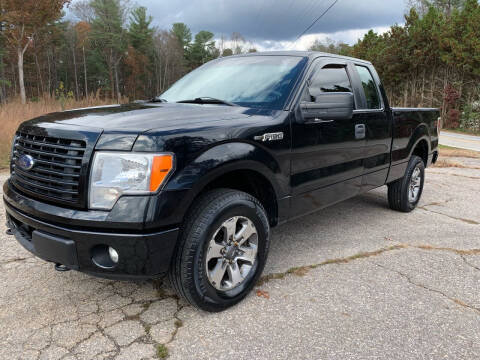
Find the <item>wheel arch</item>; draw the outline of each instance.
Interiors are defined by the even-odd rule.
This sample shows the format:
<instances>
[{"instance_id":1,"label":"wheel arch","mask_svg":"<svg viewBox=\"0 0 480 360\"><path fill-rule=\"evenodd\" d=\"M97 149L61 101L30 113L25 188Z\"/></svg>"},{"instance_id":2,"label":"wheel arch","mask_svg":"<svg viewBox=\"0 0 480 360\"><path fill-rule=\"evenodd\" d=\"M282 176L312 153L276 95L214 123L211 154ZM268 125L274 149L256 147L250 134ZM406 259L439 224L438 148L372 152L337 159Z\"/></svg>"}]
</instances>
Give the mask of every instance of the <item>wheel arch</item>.
<instances>
[{"instance_id":1,"label":"wheel arch","mask_svg":"<svg viewBox=\"0 0 480 360\"><path fill-rule=\"evenodd\" d=\"M428 142L426 138L422 138L417 141L417 142L413 148L413 149L410 156L414 155L418 156L423 160L425 167L427 167L428 161L429 149Z\"/></svg>"},{"instance_id":2,"label":"wheel arch","mask_svg":"<svg viewBox=\"0 0 480 360\"><path fill-rule=\"evenodd\" d=\"M288 181L282 173L279 164L271 154L263 148L247 143L225 143L210 149L203 153L178 173L174 175L167 185L166 190L172 190L189 189L182 205L188 210L197 198L209 190L217 188L228 188L246 192L257 198L262 204L267 212L270 225L275 226L278 221L278 200L285 192L285 186L281 186L282 182Z\"/></svg>"},{"instance_id":3,"label":"wheel arch","mask_svg":"<svg viewBox=\"0 0 480 360\"><path fill-rule=\"evenodd\" d=\"M422 123L413 132L410 138L409 145L408 144L409 152L409 159L414 155L419 156L424 162L426 168L428 164L428 157L430 153L430 139L427 126Z\"/></svg>"}]
</instances>

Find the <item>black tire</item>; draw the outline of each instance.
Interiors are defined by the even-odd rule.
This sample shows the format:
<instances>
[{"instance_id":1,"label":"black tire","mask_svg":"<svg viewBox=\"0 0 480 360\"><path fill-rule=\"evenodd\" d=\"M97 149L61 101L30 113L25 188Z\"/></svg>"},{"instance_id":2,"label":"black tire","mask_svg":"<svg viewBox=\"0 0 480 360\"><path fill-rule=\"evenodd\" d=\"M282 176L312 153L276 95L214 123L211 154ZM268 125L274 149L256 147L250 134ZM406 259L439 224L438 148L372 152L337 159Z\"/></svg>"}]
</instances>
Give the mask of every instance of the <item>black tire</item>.
<instances>
[{"instance_id":1,"label":"black tire","mask_svg":"<svg viewBox=\"0 0 480 360\"><path fill-rule=\"evenodd\" d=\"M257 199L246 193L228 189L216 189L205 194L196 201L186 217L170 269L169 279L177 293L195 307L210 312L218 312L234 305L242 300L252 289L262 273L267 257L269 246L269 223L264 208ZM230 293L217 290L209 281L206 271L205 258L208 244L220 225L233 216L247 217L256 227L258 243L255 263L242 283Z\"/></svg>"},{"instance_id":2,"label":"black tire","mask_svg":"<svg viewBox=\"0 0 480 360\"><path fill-rule=\"evenodd\" d=\"M389 207L394 210L404 212L410 212L416 207L421 197L423 190L425 175L425 166L423 161L420 157L413 155L408 164L404 177L388 184L388 199ZM412 175L417 167L420 171L420 186L418 194L414 200L409 199L409 194Z\"/></svg>"}]
</instances>

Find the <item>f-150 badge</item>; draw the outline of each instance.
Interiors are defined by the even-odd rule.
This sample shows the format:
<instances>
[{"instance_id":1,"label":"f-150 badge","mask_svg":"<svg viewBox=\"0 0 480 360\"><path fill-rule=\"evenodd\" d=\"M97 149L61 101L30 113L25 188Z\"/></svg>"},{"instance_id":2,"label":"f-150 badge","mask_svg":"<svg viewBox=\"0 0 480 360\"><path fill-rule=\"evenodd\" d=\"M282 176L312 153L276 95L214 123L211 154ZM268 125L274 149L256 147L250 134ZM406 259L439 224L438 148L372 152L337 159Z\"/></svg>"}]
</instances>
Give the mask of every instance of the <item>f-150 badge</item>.
<instances>
[{"instance_id":1,"label":"f-150 badge","mask_svg":"<svg viewBox=\"0 0 480 360\"><path fill-rule=\"evenodd\" d=\"M283 132L278 132L274 133L267 133L259 136L255 136L254 139L254 140L266 142L267 141L271 141L282 140L284 136Z\"/></svg>"}]
</instances>

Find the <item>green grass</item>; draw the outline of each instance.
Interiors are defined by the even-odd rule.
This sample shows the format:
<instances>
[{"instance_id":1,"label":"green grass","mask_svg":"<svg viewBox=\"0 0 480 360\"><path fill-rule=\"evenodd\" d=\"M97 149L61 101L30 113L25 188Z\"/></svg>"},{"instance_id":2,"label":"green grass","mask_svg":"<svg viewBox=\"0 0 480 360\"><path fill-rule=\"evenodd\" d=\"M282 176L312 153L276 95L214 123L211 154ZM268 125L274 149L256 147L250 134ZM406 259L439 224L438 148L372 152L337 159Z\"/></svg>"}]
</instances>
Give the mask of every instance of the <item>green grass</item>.
<instances>
[{"instance_id":1,"label":"green grass","mask_svg":"<svg viewBox=\"0 0 480 360\"><path fill-rule=\"evenodd\" d=\"M455 128L457 129L442 129L441 131L456 133L468 135L471 135L480 136L480 131L476 131L465 129L459 128Z\"/></svg>"},{"instance_id":2,"label":"green grass","mask_svg":"<svg viewBox=\"0 0 480 360\"><path fill-rule=\"evenodd\" d=\"M166 359L168 356L168 350L166 346L162 344L158 344L157 347L157 357L161 359Z\"/></svg>"},{"instance_id":3,"label":"green grass","mask_svg":"<svg viewBox=\"0 0 480 360\"><path fill-rule=\"evenodd\" d=\"M439 144L438 147L440 149L447 149L456 150L460 150L460 148L450 146L444 145Z\"/></svg>"}]
</instances>

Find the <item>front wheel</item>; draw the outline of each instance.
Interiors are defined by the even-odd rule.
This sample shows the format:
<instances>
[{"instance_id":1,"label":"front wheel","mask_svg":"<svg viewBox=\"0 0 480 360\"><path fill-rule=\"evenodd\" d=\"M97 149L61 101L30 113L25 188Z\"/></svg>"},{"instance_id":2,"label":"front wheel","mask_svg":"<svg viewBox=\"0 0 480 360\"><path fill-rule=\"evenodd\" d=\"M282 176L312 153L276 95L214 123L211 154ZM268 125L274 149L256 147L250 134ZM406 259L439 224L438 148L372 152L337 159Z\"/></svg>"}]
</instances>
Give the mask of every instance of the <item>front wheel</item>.
<instances>
[{"instance_id":1,"label":"front wheel","mask_svg":"<svg viewBox=\"0 0 480 360\"><path fill-rule=\"evenodd\" d=\"M404 177L388 184L388 201L391 209L404 212L410 212L416 207L421 197L424 185L425 171L425 166L423 161L420 157L413 155L408 164Z\"/></svg>"},{"instance_id":2,"label":"front wheel","mask_svg":"<svg viewBox=\"0 0 480 360\"><path fill-rule=\"evenodd\" d=\"M177 293L193 305L204 310L214 312L223 310L241 301L252 289L262 272L266 261L269 244L269 225L265 210L258 200L247 193L226 189L217 189L207 193L196 202L187 216L169 274L170 280Z\"/></svg>"}]
</instances>

